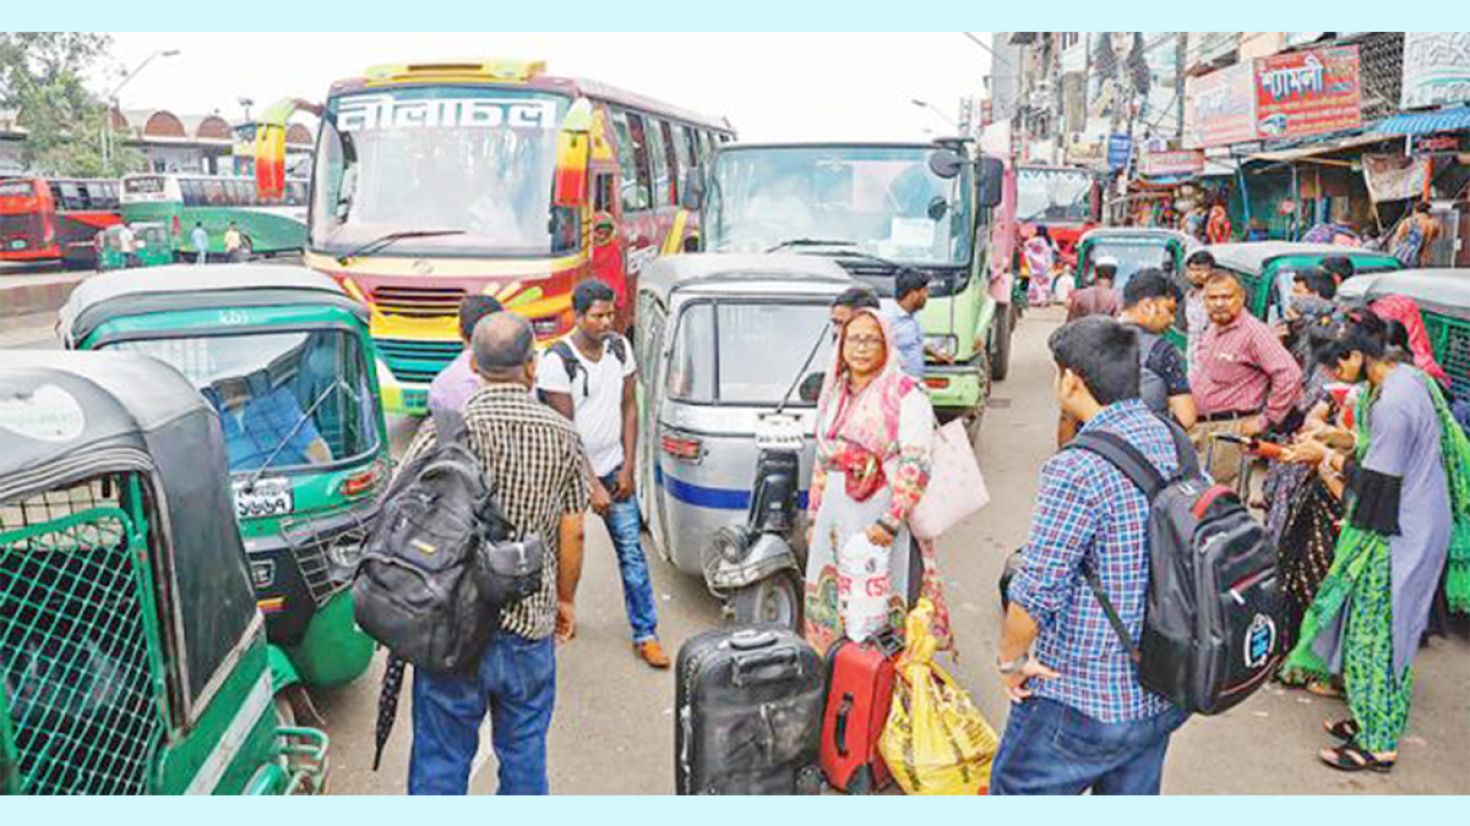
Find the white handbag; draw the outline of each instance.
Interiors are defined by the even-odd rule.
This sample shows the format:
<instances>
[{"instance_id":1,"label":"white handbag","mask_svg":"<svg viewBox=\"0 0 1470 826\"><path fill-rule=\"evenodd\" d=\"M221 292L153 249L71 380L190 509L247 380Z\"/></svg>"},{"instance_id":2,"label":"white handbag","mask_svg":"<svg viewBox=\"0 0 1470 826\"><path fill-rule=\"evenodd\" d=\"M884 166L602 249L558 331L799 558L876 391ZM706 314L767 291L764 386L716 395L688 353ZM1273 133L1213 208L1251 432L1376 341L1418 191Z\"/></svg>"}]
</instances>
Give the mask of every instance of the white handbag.
<instances>
[{"instance_id":1,"label":"white handbag","mask_svg":"<svg viewBox=\"0 0 1470 826\"><path fill-rule=\"evenodd\" d=\"M920 500L909 515L908 524L913 535L922 541L935 539L988 504L990 496L962 419L955 419L936 431L931 452L931 469L929 482Z\"/></svg>"}]
</instances>

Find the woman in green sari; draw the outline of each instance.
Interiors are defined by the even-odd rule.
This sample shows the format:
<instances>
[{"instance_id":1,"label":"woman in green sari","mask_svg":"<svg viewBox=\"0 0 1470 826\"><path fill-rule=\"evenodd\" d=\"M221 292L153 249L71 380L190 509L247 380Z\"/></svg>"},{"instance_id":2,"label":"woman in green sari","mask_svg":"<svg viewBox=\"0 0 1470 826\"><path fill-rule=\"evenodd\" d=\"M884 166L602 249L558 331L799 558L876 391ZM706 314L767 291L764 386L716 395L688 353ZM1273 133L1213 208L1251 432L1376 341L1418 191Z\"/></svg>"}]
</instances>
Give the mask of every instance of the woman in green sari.
<instances>
[{"instance_id":1,"label":"woman in green sari","mask_svg":"<svg viewBox=\"0 0 1470 826\"><path fill-rule=\"evenodd\" d=\"M1426 625L1437 586L1448 563L1447 592L1452 611L1470 610L1470 441L1455 422L1437 383L1415 368L1385 357L1384 339L1359 324L1319 355L1346 382L1368 382L1355 411L1356 447L1352 456L1326 456L1332 470L1345 474L1349 490L1347 519L1336 545L1332 566L1306 613L1296 647L1286 661L1287 670L1312 678L1342 677L1351 718L1325 722L1328 732L1343 744L1319 753L1326 764L1342 770L1388 772L1396 761L1398 741L1407 723L1413 680L1411 662Z\"/></svg>"}]
</instances>

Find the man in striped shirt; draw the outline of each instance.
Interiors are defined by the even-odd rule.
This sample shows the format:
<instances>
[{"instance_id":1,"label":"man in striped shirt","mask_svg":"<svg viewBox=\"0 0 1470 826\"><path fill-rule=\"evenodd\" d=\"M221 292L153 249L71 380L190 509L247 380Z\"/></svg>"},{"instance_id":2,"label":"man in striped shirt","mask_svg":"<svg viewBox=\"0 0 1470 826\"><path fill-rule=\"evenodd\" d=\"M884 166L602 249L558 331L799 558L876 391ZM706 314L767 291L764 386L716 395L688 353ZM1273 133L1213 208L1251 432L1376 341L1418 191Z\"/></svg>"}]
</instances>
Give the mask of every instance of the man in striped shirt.
<instances>
[{"instance_id":1,"label":"man in striped shirt","mask_svg":"<svg viewBox=\"0 0 1470 826\"><path fill-rule=\"evenodd\" d=\"M510 312L488 315L475 326L471 342L474 369L484 383L466 402L463 413L470 445L495 492L504 517L522 531L540 533L547 550L539 593L503 610L477 670L447 675L417 670L413 682L413 741L409 773L409 794L465 794L478 741L478 730L486 713L490 712L501 794L547 794L546 741L555 699L555 654L552 639L569 640L575 631L573 602L582 564L583 514L590 505L583 450L574 425L532 396L537 363L532 329L526 320ZM428 419L403 458L403 466L435 443L433 420Z\"/></svg>"},{"instance_id":2,"label":"man in striped shirt","mask_svg":"<svg viewBox=\"0 0 1470 826\"><path fill-rule=\"evenodd\" d=\"M1244 309L1245 291L1240 282L1229 273L1217 271L1204 283L1203 300L1211 324L1202 335L1189 379L1199 419L1190 434L1199 450L1203 468L1212 436L1220 432L1254 437L1274 428L1282 431L1303 390L1302 370L1273 329ZM1238 476L1242 455L1238 444L1218 441L1214 450L1214 466L1206 469L1216 481L1229 486Z\"/></svg>"}]
</instances>

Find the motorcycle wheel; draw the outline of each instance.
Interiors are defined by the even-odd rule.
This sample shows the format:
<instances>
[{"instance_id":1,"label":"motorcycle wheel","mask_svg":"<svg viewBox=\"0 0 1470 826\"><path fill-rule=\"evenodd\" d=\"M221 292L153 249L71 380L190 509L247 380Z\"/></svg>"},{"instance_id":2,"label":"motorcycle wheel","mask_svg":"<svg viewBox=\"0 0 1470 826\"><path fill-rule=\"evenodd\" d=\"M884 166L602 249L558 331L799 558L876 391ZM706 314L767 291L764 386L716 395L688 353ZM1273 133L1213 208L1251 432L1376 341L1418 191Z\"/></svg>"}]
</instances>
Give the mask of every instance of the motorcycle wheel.
<instances>
[{"instance_id":1,"label":"motorcycle wheel","mask_svg":"<svg viewBox=\"0 0 1470 826\"><path fill-rule=\"evenodd\" d=\"M802 593L801 584L794 571L783 570L734 592L729 597L730 612L734 623L740 625L763 624L776 624L800 633L801 627Z\"/></svg>"}]
</instances>

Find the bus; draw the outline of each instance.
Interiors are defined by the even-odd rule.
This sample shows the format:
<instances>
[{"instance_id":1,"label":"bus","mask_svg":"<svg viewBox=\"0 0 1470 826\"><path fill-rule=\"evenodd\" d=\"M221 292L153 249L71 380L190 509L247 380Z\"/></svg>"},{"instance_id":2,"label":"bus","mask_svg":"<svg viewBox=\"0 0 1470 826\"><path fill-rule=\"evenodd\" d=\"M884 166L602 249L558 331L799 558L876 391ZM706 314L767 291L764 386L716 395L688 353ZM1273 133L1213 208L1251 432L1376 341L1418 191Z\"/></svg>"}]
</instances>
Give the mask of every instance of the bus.
<instances>
[{"instance_id":1,"label":"bus","mask_svg":"<svg viewBox=\"0 0 1470 826\"><path fill-rule=\"evenodd\" d=\"M173 247L177 254L192 258L198 251L191 237L196 222L202 223L209 236L208 255L224 255L224 234L233 220L242 236L242 246L245 256L300 252L305 245L308 184L304 179L286 181L281 197L260 198L253 178L178 174L131 174L123 177L121 183L121 214L124 222L159 222L168 227Z\"/></svg>"},{"instance_id":2,"label":"bus","mask_svg":"<svg viewBox=\"0 0 1470 826\"><path fill-rule=\"evenodd\" d=\"M99 232L120 221L118 181L98 179L52 179L28 177L0 179L0 261L39 264L61 263L69 267L93 267L98 256L93 240Z\"/></svg>"},{"instance_id":3,"label":"bus","mask_svg":"<svg viewBox=\"0 0 1470 826\"><path fill-rule=\"evenodd\" d=\"M617 292L621 328L631 325L637 275L652 259L697 245L698 220L680 205L681 191L718 144L734 138L729 124L597 82L550 76L541 62L490 60L458 63L396 64L370 68L363 77L336 82L322 107L289 100L271 108L257 137L256 175L264 191L282 167L284 121L299 108L319 114L320 126L314 160L305 262L338 280L346 291L368 307L383 370L384 402L391 413L425 413L428 384L462 349L455 314L463 296L487 293L530 320L541 347L571 332L571 289L583 279L597 276Z\"/></svg>"},{"instance_id":4,"label":"bus","mask_svg":"<svg viewBox=\"0 0 1470 826\"><path fill-rule=\"evenodd\" d=\"M1016 168L1016 219L1021 228L1022 237L1028 237L1040 226L1045 226L1064 258L1070 262L1075 257L1075 247L1082 234L1098 225L1101 214L1102 191L1099 177L1092 171L1083 168L1023 165Z\"/></svg>"}]
</instances>

